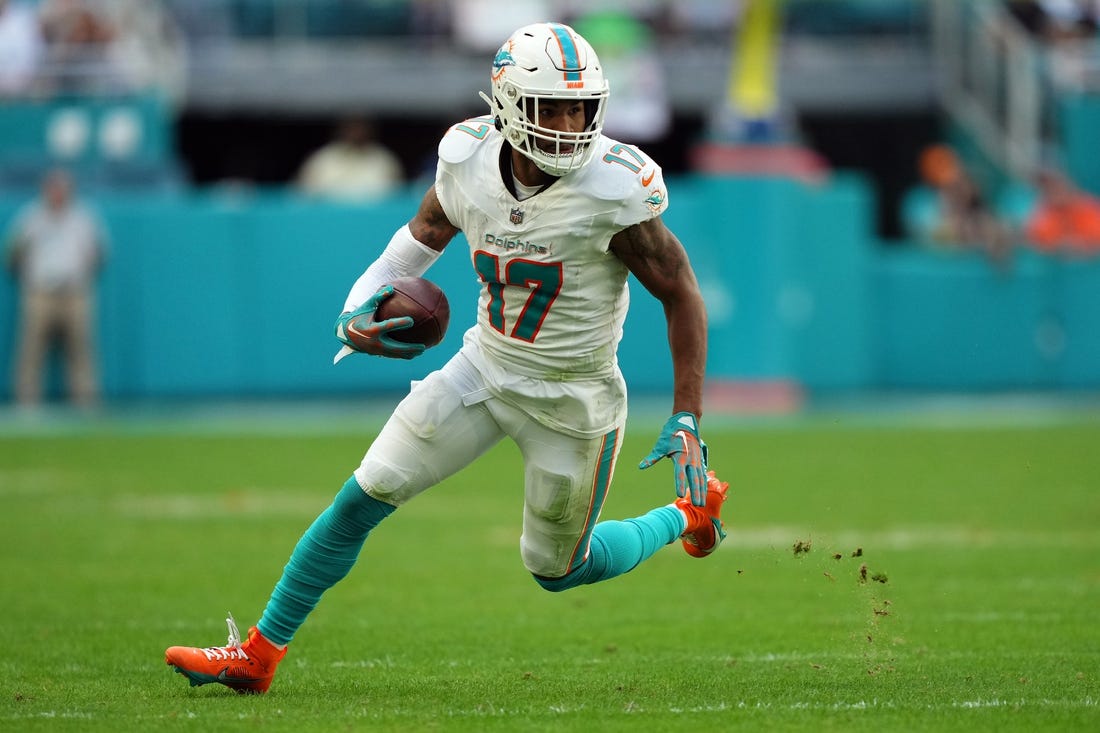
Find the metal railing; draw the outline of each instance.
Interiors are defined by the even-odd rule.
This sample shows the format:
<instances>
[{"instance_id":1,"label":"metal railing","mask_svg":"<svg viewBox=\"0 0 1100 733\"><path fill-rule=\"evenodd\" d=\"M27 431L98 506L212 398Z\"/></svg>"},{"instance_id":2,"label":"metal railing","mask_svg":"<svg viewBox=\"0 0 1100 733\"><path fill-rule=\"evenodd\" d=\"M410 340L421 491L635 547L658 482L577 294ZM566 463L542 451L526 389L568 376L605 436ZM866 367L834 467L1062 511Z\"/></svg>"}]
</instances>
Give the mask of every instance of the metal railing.
<instances>
[{"instance_id":1,"label":"metal railing","mask_svg":"<svg viewBox=\"0 0 1100 733\"><path fill-rule=\"evenodd\" d=\"M1036 43L999 2L986 0L935 0L931 3L933 43L937 64L941 98L946 112L969 132L985 154L997 165L1011 175L1027 177L1039 162L1046 136L1043 114L1045 94L1045 85L1042 54Z\"/></svg>"}]
</instances>

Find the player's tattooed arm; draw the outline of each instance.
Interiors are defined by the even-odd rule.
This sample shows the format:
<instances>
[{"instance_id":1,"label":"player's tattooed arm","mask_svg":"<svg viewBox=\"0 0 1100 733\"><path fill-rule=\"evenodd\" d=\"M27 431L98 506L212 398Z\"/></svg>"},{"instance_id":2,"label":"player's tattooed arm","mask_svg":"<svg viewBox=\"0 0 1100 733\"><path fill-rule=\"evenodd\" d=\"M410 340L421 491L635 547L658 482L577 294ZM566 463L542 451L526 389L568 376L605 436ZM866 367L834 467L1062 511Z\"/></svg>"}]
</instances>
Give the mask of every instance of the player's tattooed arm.
<instances>
[{"instance_id":1,"label":"player's tattooed arm","mask_svg":"<svg viewBox=\"0 0 1100 733\"><path fill-rule=\"evenodd\" d=\"M663 223L659 217L629 227L619 232L611 240L610 249L652 294L664 302L665 297L674 297L678 291L691 289L695 279L686 252L678 239Z\"/></svg>"},{"instance_id":2,"label":"player's tattooed arm","mask_svg":"<svg viewBox=\"0 0 1100 733\"><path fill-rule=\"evenodd\" d=\"M698 283L683 245L658 217L623 229L612 238L610 248L645 288L662 303L667 321L667 336L673 360L674 380L674 412L687 411L702 417L702 396L707 347L707 314Z\"/></svg>"},{"instance_id":3,"label":"player's tattooed arm","mask_svg":"<svg viewBox=\"0 0 1100 733\"><path fill-rule=\"evenodd\" d=\"M448 219L438 199L433 185L428 190L422 200L417 212L409 223L410 231L416 240L436 251L442 251L459 231Z\"/></svg>"}]
</instances>

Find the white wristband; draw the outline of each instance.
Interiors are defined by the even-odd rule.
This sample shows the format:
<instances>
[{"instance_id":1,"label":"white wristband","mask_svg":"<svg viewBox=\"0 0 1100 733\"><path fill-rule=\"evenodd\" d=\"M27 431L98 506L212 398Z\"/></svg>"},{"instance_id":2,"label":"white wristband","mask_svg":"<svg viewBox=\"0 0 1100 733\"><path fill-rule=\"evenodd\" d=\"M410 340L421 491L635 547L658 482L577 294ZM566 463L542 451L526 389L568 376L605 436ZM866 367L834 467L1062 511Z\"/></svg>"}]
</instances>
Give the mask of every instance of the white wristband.
<instances>
[{"instance_id":1,"label":"white wristband","mask_svg":"<svg viewBox=\"0 0 1100 733\"><path fill-rule=\"evenodd\" d=\"M384 250L353 285L346 299L342 312L349 312L357 308L386 283L400 277L423 275L438 258L441 253L416 240L407 224L397 230Z\"/></svg>"}]
</instances>

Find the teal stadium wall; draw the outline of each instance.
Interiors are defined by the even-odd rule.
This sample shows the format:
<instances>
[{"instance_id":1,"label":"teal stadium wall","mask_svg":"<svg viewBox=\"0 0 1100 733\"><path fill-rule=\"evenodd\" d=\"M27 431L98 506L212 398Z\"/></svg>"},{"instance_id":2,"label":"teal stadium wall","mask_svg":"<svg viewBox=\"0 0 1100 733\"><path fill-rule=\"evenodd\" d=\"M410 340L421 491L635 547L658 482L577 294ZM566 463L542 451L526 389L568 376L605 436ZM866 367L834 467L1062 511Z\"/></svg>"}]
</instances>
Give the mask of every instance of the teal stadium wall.
<instances>
[{"instance_id":1,"label":"teal stadium wall","mask_svg":"<svg viewBox=\"0 0 1100 733\"><path fill-rule=\"evenodd\" d=\"M367 208L307 201L286 190L217 189L196 191L183 185L172 149L171 115L156 97L7 103L0 114L0 226L6 228L15 212L33 193L44 165L61 162L71 168L104 216L113 238L110 260L100 281L97 326L105 394L114 399L336 395L405 389L409 381L442 364L474 320L477 286L464 241L456 242L430 272L452 302L452 327L443 343L412 363L357 357L333 367L333 321L352 282L414 211L422 191L410 190ZM874 196L864 179L841 173L818 185L780 178L689 176L669 180L671 207L664 219L691 253L710 313L709 377L713 384L785 384L817 393L889 388L984 390L1098 387L1100 377L1100 263L1046 258L1021 251L1008 272L993 268L977 255L943 255L913 247L884 245L872 234ZM667 391L672 384L663 313L658 303L631 280L632 304L620 353L623 371L634 391ZM1100 188L1100 160L1094 132L1100 128L1100 97L1065 99L1058 117L1076 177L1092 189ZM10 400L17 294L10 278L0 276L0 399Z\"/></svg>"},{"instance_id":2,"label":"teal stadium wall","mask_svg":"<svg viewBox=\"0 0 1100 733\"><path fill-rule=\"evenodd\" d=\"M1009 271L999 271L978 257L942 255L913 248L883 246L871 235L872 195L861 179L841 176L817 187L788 180L691 177L669 181L671 206L665 220L686 245L694 261L711 314L709 372L712 382L785 382L815 393L885 388L984 389L1089 388L1100 384L1100 262L1059 260L1021 253ZM464 240L454 243L428 274L446 290L452 304L452 327L443 343L412 363L357 357L333 366L332 323L352 282L414 210L420 191L411 191L365 208L308 202L287 192L229 191L101 196L95 200L113 234L111 258L100 280L98 326L105 394L115 399L340 395L405 389L409 381L444 363L474 319L477 285ZM620 354L624 373L635 392L663 392L672 384L663 317L659 304L632 280L632 305ZM0 279L0 371L11 375L15 321L15 283ZM0 220L7 224L23 197L0 196ZM0 394L10 398L10 379L3 379Z\"/></svg>"},{"instance_id":3,"label":"teal stadium wall","mask_svg":"<svg viewBox=\"0 0 1100 733\"><path fill-rule=\"evenodd\" d=\"M122 186L161 190L181 188L182 178L173 149L174 134L172 115L164 100L156 96L127 96L92 99L62 97L45 101L6 99L0 107L0 190L21 190L35 185L45 167L61 163L85 184L108 189Z\"/></svg>"},{"instance_id":4,"label":"teal stadium wall","mask_svg":"<svg viewBox=\"0 0 1100 733\"><path fill-rule=\"evenodd\" d=\"M1056 116L1059 136L1063 143L1065 167L1070 174L1082 187L1096 195L1100 195L1100 104L1100 94L1094 93L1064 94L1058 101Z\"/></svg>"}]
</instances>

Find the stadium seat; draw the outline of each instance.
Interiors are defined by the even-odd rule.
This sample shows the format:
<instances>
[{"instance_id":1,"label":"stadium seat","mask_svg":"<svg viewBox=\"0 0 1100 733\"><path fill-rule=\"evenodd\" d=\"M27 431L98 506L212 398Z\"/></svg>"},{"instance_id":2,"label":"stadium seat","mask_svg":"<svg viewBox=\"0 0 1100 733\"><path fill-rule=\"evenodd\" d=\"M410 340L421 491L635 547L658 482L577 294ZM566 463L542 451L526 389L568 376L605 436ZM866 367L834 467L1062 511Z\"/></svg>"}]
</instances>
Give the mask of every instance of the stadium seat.
<instances>
[{"instance_id":1,"label":"stadium seat","mask_svg":"<svg viewBox=\"0 0 1100 733\"><path fill-rule=\"evenodd\" d=\"M346 38L408 35L411 28L410 4L404 0L308 0L306 8L306 32L308 36L322 38Z\"/></svg>"},{"instance_id":2,"label":"stadium seat","mask_svg":"<svg viewBox=\"0 0 1100 733\"><path fill-rule=\"evenodd\" d=\"M1036 205L1037 193L1033 186L1021 181L1013 181L1006 184L995 198L995 206L999 216L1014 229L1021 230L1029 215Z\"/></svg>"},{"instance_id":3,"label":"stadium seat","mask_svg":"<svg viewBox=\"0 0 1100 733\"><path fill-rule=\"evenodd\" d=\"M271 0L232 0L232 14L234 33L241 38L269 38L275 35L276 17L276 10L274 4Z\"/></svg>"},{"instance_id":4,"label":"stadium seat","mask_svg":"<svg viewBox=\"0 0 1100 733\"><path fill-rule=\"evenodd\" d=\"M906 238L917 240L924 240L930 238L932 232L935 228L939 218L939 207L936 191L927 185L918 184L906 191L902 198L901 205L901 221L903 233Z\"/></svg>"}]
</instances>

